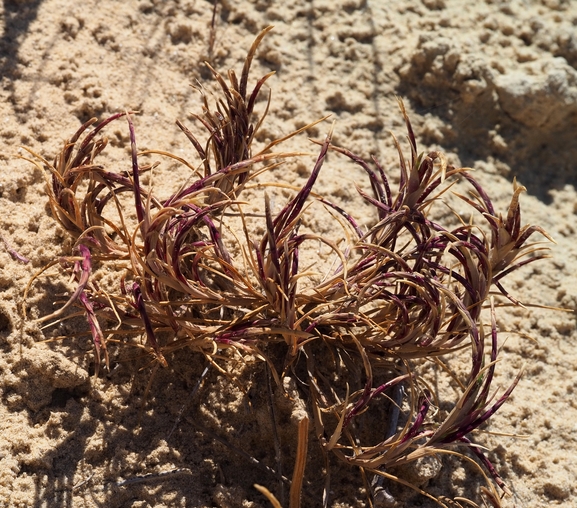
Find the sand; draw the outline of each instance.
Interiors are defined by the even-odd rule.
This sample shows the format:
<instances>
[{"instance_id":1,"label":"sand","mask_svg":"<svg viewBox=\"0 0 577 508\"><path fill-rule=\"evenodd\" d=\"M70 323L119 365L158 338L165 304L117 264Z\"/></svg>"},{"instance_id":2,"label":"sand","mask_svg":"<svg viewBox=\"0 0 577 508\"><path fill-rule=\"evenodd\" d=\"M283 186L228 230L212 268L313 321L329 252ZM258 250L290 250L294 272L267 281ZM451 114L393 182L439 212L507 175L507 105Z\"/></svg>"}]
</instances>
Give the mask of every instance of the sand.
<instances>
[{"instance_id":1,"label":"sand","mask_svg":"<svg viewBox=\"0 0 577 508\"><path fill-rule=\"evenodd\" d=\"M5 0L1 9L0 231L8 244L0 247L0 506L13 507L263 507L271 505L252 486L258 482L279 495L277 478L215 439L215 434L268 466L275 466L272 426L266 403L262 403L262 364L249 366L254 374L243 374L245 395L216 371L210 371L199 390L194 391L206 363L199 356L182 351L170 359L170 368L157 371L145 399L151 366L141 358L114 363L112 371L94 378L92 348L88 338L43 343L43 339L87 330L82 318L65 322L56 330L41 330L35 319L50 313L73 287L56 267L34 284L27 302L29 316L23 324L19 311L27 281L43 266L71 252L72 241L49 214L43 172L21 158L24 146L51 160L83 121L125 110L140 111L134 118L139 148L167 150L194 160L193 150L175 124L176 118L197 129L191 113L201 113L201 95L189 85L213 88L205 60L224 73L232 67L239 72L248 48L261 28L275 25L258 50L253 77L276 71L268 83L273 95L269 115L257 142L262 144L328 114L335 123L335 142L366 158L374 154L392 172L398 167L389 131L405 136L396 98L403 96L422 150L444 150L452 164L471 167L500 210L506 210L515 178L528 189L521 201L524 222L542 226L555 240L550 257L509 276L506 288L523 303L565 308L566 312L535 307L498 309L502 345L496 385L507 387L521 368L525 373L510 399L474 439L483 446L513 493L502 505L520 507L575 506L577 478L576 332L577 269L577 166L577 3L563 0L470 2L454 0L297 0L290 2L259 0L219 1L212 29L213 3L204 0L128 1ZM361 170L342 158L332 156L321 174L317 191L343 204L364 220L365 208L353 184L368 185ZM480 504L481 474L464 461L444 459L441 471L421 482L434 496L467 497ZM369 506L360 472L333 462L331 507ZM322 478L319 446L312 441L302 506L321 506ZM285 399L278 393L280 435L287 458L295 451L296 425ZM127 165L128 131L122 122L110 128L110 165ZM305 157L303 166L287 164L274 176L291 184L303 184L314 159ZM397 492L397 506L435 506L431 500ZM303 134L287 142L287 149L314 153L316 149ZM177 188L184 177L168 171L158 187ZM307 134L321 139L331 126L328 120ZM309 224L323 234L342 234L321 222ZM30 260L23 264L9 249ZM198 422L213 433L199 431Z\"/></svg>"}]
</instances>

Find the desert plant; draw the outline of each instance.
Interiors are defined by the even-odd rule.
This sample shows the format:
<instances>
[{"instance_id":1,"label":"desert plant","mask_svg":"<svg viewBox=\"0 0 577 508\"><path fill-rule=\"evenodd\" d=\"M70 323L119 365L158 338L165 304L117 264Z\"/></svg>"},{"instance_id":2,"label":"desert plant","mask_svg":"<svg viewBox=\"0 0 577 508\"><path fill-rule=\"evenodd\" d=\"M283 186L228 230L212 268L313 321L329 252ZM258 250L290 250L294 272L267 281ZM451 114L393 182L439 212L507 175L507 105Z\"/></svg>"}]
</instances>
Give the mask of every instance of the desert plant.
<instances>
[{"instance_id":1,"label":"desert plant","mask_svg":"<svg viewBox=\"0 0 577 508\"><path fill-rule=\"evenodd\" d=\"M410 156L407 160L395 138L401 164L397 190L393 191L390 178L375 158L372 165L331 142L331 132L321 144L319 155L307 181L275 216L268 195L263 195L262 234L250 225L241 196L253 181L279 161L300 154L270 152L276 145L313 124L272 142L254 155L250 149L265 115L255 119L254 103L270 73L258 80L252 92L247 91L251 63L267 28L258 36L248 55L239 81L231 70L227 81L210 67L223 95L213 106L207 93L203 92L203 114L195 116L209 135L204 146L183 124L177 123L199 155L203 170L197 180L163 200L141 186L141 175L155 166L140 164L134 125L129 112L113 115L88 132L94 120L84 124L64 147L53 164L38 156L30 160L47 170L47 191L54 218L74 237L77 254L60 260L73 274L78 286L64 307L39 322L59 322L73 304L79 305L88 321L96 355L96 372L103 356L107 366L109 337L130 339L141 335L143 342L134 344L152 356L158 365L168 367L168 357L184 347L197 351L219 370L227 374L225 350L266 361L279 385L282 377L300 369L307 377L300 387L302 397L307 399L316 434L324 451L364 471L407 484L389 471L428 455L472 451L505 493L509 491L481 449L468 436L491 417L508 398L517 380L495 402L491 389L499 348L491 290L493 286L515 303L501 283L505 275L546 255L538 244L527 242L535 231L547 236L538 226L521 226L519 196L523 188L517 185L505 219L497 215L489 197L466 169L449 166L441 152L420 153L404 105L399 102L408 133ZM366 171L373 195L359 188L360 195L375 209L374 223L365 233L351 214L312 191L330 150L345 156ZM471 349L471 365L459 396L447 414L430 409L441 404L433 398L418 365L467 347ZM472 194L461 197L486 224L484 229L472 221L451 229L429 218L434 207L443 205L440 197L457 178L471 184ZM378 444L362 443L356 422L402 385L407 389L402 421L394 416ZM131 147L130 171L114 172L97 162L108 143L101 133L108 124L127 118ZM303 228L309 205L325 207L349 239L346 245ZM337 261L322 277L301 266L303 249L320 242L329 248ZM118 272L117 286L103 289L90 278L94 267L106 265ZM297 506L304 467L303 450L298 455L290 506ZM192 171L196 165L163 151L147 151L166 156ZM337 380L326 372L340 363L349 366ZM271 351L283 350L284 362L274 361ZM483 308L488 311L492 324L483 327ZM487 362L484 342L489 335L491 344ZM237 256L231 255L226 245L237 244ZM135 212L136 222L128 220L130 208ZM490 499L500 499L494 487Z\"/></svg>"},{"instance_id":2,"label":"desert plant","mask_svg":"<svg viewBox=\"0 0 577 508\"><path fill-rule=\"evenodd\" d=\"M536 232L551 238L538 226L521 227L519 195L525 189L514 183L514 193L505 219L495 213L492 203L478 182L465 170L447 166L444 156L437 152L419 155L413 131L401 101L400 106L406 122L411 151L411 159L405 160L398 143L401 173L397 192L393 194L386 174L375 159L376 172L365 162L348 151L331 145L332 149L349 157L366 171L372 186L373 197L360 190L362 196L377 209L376 224L364 234L349 214L324 201L343 216L359 238L351 250L359 252L357 259L343 265L333 276L314 289L314 295L322 295L322 303L307 315L307 331L348 352L356 351L365 368L365 385L363 389L339 399L332 384L310 383L317 434L324 447L349 463L386 475L381 468L387 470L430 454L437 454L462 443L477 455L504 492L509 492L480 447L471 444L467 436L485 422L506 401L519 378L492 404L490 392L499 347L497 337L494 306L491 299L491 343L490 362L486 364L484 350L486 332L481 321L481 311L488 302L491 288L495 286L505 296L515 302L502 286L501 279L513 271L546 255L546 249L537 243L528 243L529 237ZM432 358L443 355L462 347L464 341L471 347L471 366L462 394L444 420L428 418L432 397L408 361L419 357ZM411 414L402 428L377 445L362 447L348 430L353 419L367 409L375 397L406 379L410 379L411 391L410 402ZM428 218L432 206L440 204L439 197L446 179L464 177L473 187L472 197L460 196L486 220L490 230L489 236L479 227L465 224L450 230ZM400 375L377 387L373 386L373 369L387 359L404 360ZM310 379L318 380L314 355L306 344ZM321 332L320 324L329 325L330 334ZM325 413L332 414L332 423L327 427ZM436 171L434 160L440 161Z\"/></svg>"}]
</instances>

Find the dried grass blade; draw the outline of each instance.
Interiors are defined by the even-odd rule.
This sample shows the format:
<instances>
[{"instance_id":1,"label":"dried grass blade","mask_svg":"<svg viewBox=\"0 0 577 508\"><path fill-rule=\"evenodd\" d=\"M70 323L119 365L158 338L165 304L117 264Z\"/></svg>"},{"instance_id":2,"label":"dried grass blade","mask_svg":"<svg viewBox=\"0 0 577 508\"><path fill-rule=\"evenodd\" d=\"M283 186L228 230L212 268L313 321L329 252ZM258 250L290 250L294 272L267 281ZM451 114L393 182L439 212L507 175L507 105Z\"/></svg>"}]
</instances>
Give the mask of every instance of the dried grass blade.
<instances>
[{"instance_id":1,"label":"dried grass blade","mask_svg":"<svg viewBox=\"0 0 577 508\"><path fill-rule=\"evenodd\" d=\"M309 420L306 416L299 421L298 430L298 443L295 463L290 491L290 497L289 508L300 508L301 504L301 494L308 449L308 440Z\"/></svg>"},{"instance_id":2,"label":"dried grass blade","mask_svg":"<svg viewBox=\"0 0 577 508\"><path fill-rule=\"evenodd\" d=\"M258 484L253 484L254 488L258 490L260 493L264 495L274 508L282 508L282 506L276 497L265 487Z\"/></svg>"},{"instance_id":3,"label":"dried grass blade","mask_svg":"<svg viewBox=\"0 0 577 508\"><path fill-rule=\"evenodd\" d=\"M90 252L88 248L81 244L77 247L81 256L80 260L76 259L75 262L75 270L80 272L78 284L77 288L67 302L58 310L37 320L39 324L59 317L77 300L84 290L89 279L92 266Z\"/></svg>"}]
</instances>

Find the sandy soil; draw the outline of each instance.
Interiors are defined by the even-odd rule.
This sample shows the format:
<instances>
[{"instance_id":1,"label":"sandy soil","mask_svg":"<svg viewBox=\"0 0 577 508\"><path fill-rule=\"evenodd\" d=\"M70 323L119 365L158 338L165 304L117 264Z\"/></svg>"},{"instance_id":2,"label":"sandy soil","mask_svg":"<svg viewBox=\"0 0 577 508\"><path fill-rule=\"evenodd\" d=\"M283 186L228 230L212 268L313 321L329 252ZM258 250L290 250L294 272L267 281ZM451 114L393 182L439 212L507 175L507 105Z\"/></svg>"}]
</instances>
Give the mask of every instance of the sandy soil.
<instances>
[{"instance_id":1,"label":"sandy soil","mask_svg":"<svg viewBox=\"0 0 577 508\"><path fill-rule=\"evenodd\" d=\"M522 367L525 374L510 399L475 440L484 446L514 495L502 504L520 507L575 506L577 471L576 341L577 181L577 3L563 0L473 2L454 0L296 0L289 2L270 0L219 1L214 27L211 31L212 2L203 0L129 1L5 0L0 8L0 96L0 230L7 244L0 252L0 505L10 507L131 507L270 506L252 485L260 482L279 495L278 479L216 439L215 435L274 468L274 442L264 388L253 383L263 366L256 364L244 375L246 396L212 370L198 391L193 391L205 366L201 357L182 351L154 376L148 397L143 400L151 373L146 361L131 357L113 365L113 371L94 379L90 340L76 339L45 343L42 339L86 329L83 319L67 321L57 330L42 330L33 319L48 314L71 286L55 268L35 284L28 299L29 318L22 325L19 310L25 286L34 273L60 256L70 254L71 241L49 214L42 172L18 157L23 145L51 159L83 121L128 109L141 112L135 118L139 149L156 148L193 158L193 150L174 123L177 118L194 128L193 114L201 111L200 95L189 84L213 87L203 61L209 60L218 70L239 69L256 34L267 25L276 26L258 50L253 77L273 70L271 110L257 143L264 143L330 113L336 122L334 141L365 157L375 154L391 172L397 167L389 130L405 135L395 96L404 98L422 149L443 149L452 163L472 167L500 210L506 210L514 177L529 189L521 198L524 222L542 225L556 240L550 258L511 275L507 287L522 302L570 309L566 312L537 308L500 308L498 325L505 340L496 383L506 387ZM361 171L342 158L331 157L321 175L318 190L364 218L363 205L352 184L365 181ZM465 496L478 502L483 479L466 461L444 459L441 472L422 486L436 496ZM333 463L331 507L368 506L359 472ZM312 443L303 506L321 506L322 478L319 448ZM288 459L296 441L296 425L282 396L277 394L281 436ZM114 126L110 131L110 164L127 165L128 130ZM301 185L312 166L287 166L274 173L279 180ZM431 500L397 493L400 506L433 506ZM285 149L316 151L304 135L290 140ZM176 189L184 177L169 172L158 185ZM321 138L331 126L326 121L308 135ZM319 222L311 224L323 234L342 235ZM31 261L25 265L11 254L10 248ZM198 422L213 433L199 431Z\"/></svg>"}]
</instances>

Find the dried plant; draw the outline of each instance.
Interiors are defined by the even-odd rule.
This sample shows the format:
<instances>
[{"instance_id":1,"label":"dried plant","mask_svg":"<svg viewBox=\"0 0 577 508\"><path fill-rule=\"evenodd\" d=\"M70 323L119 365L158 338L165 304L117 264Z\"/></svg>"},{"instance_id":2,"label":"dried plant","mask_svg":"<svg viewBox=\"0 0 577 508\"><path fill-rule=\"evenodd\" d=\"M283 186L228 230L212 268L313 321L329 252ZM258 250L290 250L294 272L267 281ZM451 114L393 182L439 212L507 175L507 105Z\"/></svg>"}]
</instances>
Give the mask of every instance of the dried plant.
<instances>
[{"instance_id":1,"label":"dried plant","mask_svg":"<svg viewBox=\"0 0 577 508\"><path fill-rule=\"evenodd\" d=\"M80 306L86 316L94 344L97 365L109 361L107 344L112 338L144 337L139 346L166 368L169 356L186 347L203 354L217 369L227 372L222 350L230 349L239 356L253 355L267 362L276 380L300 369L308 376L300 387L314 422L315 433L324 451L366 472L408 484L390 471L425 456L472 451L502 491L509 491L480 447L471 442L469 435L490 418L507 399L519 378L499 397L491 391L499 347L491 289L495 288L515 303L502 284L503 278L518 268L546 256L542 246L528 241L533 233L547 234L538 226L521 226L519 196L523 188L515 184L513 198L503 219L481 186L465 169L450 166L441 152L420 154L403 102L399 102L409 135L410 157L406 159L396 138L401 170L397 188L375 158L372 165L345 149L332 145L330 133L322 145L308 181L276 215L265 193L262 234L256 235L240 198L248 183L278 160L299 155L295 153L272 153L270 149L313 124L252 153L251 146L265 115L255 119L254 105L269 74L258 80L252 92L247 92L250 65L267 28L258 36L248 55L239 81L231 70L227 81L210 67L223 95L214 105L203 91L203 113L195 117L209 135L204 146L182 123L178 124L198 153L203 171L194 182L163 200L141 186L141 175L155 167L140 164L131 114L118 113L89 129L94 119L82 126L52 164L36 155L34 163L48 170L47 190L53 215L74 238L77 255L63 259L78 283L75 291L63 308L39 321L59 322L73 304ZM374 225L364 232L352 215L325 198L312 193L329 150L344 155L366 172L373 193L358 189L375 213ZM467 347L471 350L471 365L458 399L451 401L435 401L418 366ZM431 210L443 204L440 198L458 178L472 185L471 195L461 197L481 219L450 229L431 219ZM127 120L131 143L131 171L114 172L97 162L107 143L101 131L124 116ZM374 405L400 394L405 386L405 409L391 402L389 425L378 444L361 442L356 421L369 415ZM313 203L324 206L346 231L347 245L303 229L303 219ZM321 278L301 266L303 249L320 242L329 248L337 261ZM306 439L302 432L290 505L298 506L305 465ZM118 273L117 287L103 289L91 277L93 266L109 266ZM272 359L271 351L279 343L286 355L282 365ZM153 151L169 157L193 172L194 164L165 152ZM346 364L337 382L326 370ZM241 222L240 232L227 224L231 217ZM233 257L226 247L238 244L238 253ZM442 402L453 408L446 414L438 409ZM483 308L492 324L483 326ZM136 224L128 219L131 207L137 218ZM493 486L489 498L500 499ZM485 341L491 340L487 358Z\"/></svg>"}]
</instances>

